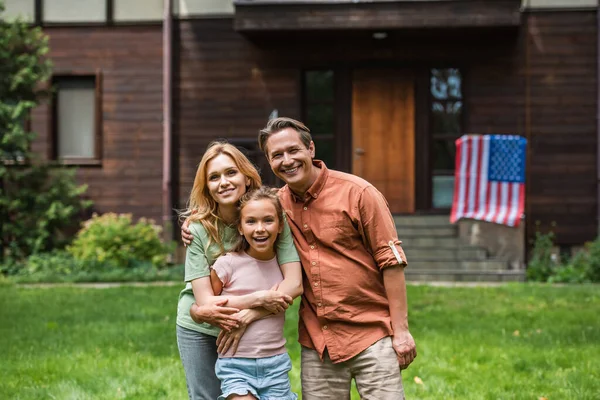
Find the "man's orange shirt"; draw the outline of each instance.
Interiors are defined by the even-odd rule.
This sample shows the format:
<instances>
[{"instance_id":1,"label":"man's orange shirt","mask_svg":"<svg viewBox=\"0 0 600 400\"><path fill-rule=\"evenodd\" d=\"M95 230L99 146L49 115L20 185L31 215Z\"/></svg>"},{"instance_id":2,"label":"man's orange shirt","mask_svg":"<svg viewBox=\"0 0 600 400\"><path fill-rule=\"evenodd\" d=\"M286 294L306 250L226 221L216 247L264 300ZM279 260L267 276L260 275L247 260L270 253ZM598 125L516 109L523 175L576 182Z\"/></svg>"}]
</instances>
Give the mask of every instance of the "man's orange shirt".
<instances>
[{"instance_id":1,"label":"man's orange shirt","mask_svg":"<svg viewBox=\"0 0 600 400\"><path fill-rule=\"evenodd\" d=\"M286 214L303 267L304 292L300 309L299 340L301 345L317 350L322 359L325 349L334 363L346 361L361 352L381 338L392 335L389 306L383 282L382 268L406 264L406 258L398 240L394 222L385 199L381 193L366 181L356 176L328 169L321 161L314 160L314 164L321 169L320 174L303 199L298 198L287 185L280 190L280 199Z\"/></svg>"}]
</instances>

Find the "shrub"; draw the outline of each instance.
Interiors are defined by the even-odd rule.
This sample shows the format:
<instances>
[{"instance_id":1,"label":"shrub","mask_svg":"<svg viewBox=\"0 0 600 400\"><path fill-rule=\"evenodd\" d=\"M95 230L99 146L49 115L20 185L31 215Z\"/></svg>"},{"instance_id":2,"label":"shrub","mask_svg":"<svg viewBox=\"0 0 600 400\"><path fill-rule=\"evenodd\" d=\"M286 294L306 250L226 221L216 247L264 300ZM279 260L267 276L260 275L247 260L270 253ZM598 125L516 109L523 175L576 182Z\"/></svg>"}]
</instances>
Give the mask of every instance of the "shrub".
<instances>
[{"instance_id":1,"label":"shrub","mask_svg":"<svg viewBox=\"0 0 600 400\"><path fill-rule=\"evenodd\" d=\"M2 273L17 273L28 256L65 245L65 230L76 225L78 217L89 204L80 198L86 187L76 185L72 171L40 161L31 150L35 134L29 130L26 121L48 92L41 83L51 78L51 64L48 58L48 40L40 27L34 27L23 21L8 21L0 15L0 260ZM0 0L0 14L3 10L2 0Z\"/></svg>"},{"instance_id":2,"label":"shrub","mask_svg":"<svg viewBox=\"0 0 600 400\"><path fill-rule=\"evenodd\" d=\"M594 241L586 244L586 249L588 253L587 258L588 262L587 269L586 273L588 278L591 282L600 282L600 236Z\"/></svg>"},{"instance_id":3,"label":"shrub","mask_svg":"<svg viewBox=\"0 0 600 400\"><path fill-rule=\"evenodd\" d=\"M546 282L553 272L553 267L557 264L553 257L552 251L554 246L554 234L551 232L545 234L537 231L535 237L534 243L531 252L531 257L527 267L526 275L528 280L535 281Z\"/></svg>"},{"instance_id":4,"label":"shrub","mask_svg":"<svg viewBox=\"0 0 600 400\"><path fill-rule=\"evenodd\" d=\"M588 275L589 265L589 254L581 250L563 265L556 268L552 271L552 275L546 280L551 283L586 283L591 282Z\"/></svg>"},{"instance_id":5,"label":"shrub","mask_svg":"<svg viewBox=\"0 0 600 400\"><path fill-rule=\"evenodd\" d=\"M131 214L122 214L108 213L101 216L95 215L83 224L83 228L78 232L72 244L67 247L68 252L77 260L81 262L88 262L103 264L112 264L120 268L132 268L141 262L148 262L158 268L164 267L173 246L172 242L166 245L161 242L160 235L162 228L154 224L153 221L142 218L137 223L133 223Z\"/></svg>"}]
</instances>

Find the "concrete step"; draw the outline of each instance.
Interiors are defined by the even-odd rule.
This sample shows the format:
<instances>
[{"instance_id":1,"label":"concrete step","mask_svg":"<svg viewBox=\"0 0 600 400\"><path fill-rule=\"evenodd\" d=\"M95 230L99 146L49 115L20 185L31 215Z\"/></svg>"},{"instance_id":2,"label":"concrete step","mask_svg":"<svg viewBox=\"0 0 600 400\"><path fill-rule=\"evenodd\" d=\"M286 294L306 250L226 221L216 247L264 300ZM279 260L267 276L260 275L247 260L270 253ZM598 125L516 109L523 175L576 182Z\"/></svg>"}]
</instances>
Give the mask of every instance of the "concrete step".
<instances>
[{"instance_id":1,"label":"concrete step","mask_svg":"<svg viewBox=\"0 0 600 400\"><path fill-rule=\"evenodd\" d=\"M458 232L456 227L452 226L397 226L396 227L399 237L405 238L412 237L453 237L457 236Z\"/></svg>"},{"instance_id":2,"label":"concrete step","mask_svg":"<svg viewBox=\"0 0 600 400\"><path fill-rule=\"evenodd\" d=\"M407 247L403 247L409 261L424 260L484 260L487 258L487 254L486 250L476 247L439 248L434 247L432 248L428 247L422 248L405 246Z\"/></svg>"},{"instance_id":3,"label":"concrete step","mask_svg":"<svg viewBox=\"0 0 600 400\"><path fill-rule=\"evenodd\" d=\"M393 217L397 226L453 226L449 221L449 215L397 215Z\"/></svg>"},{"instance_id":4,"label":"concrete step","mask_svg":"<svg viewBox=\"0 0 600 400\"><path fill-rule=\"evenodd\" d=\"M409 266L407 270L425 270L442 271L446 270L467 271L483 272L484 271L507 271L509 266L507 262L503 261L493 260L467 261L447 260L411 260L408 254L407 255Z\"/></svg>"},{"instance_id":5,"label":"concrete step","mask_svg":"<svg viewBox=\"0 0 600 400\"><path fill-rule=\"evenodd\" d=\"M461 244L457 237L409 237L403 236L399 234L399 238L402 242L402 246L407 249L414 248L435 248L454 249L458 248Z\"/></svg>"},{"instance_id":6,"label":"concrete step","mask_svg":"<svg viewBox=\"0 0 600 400\"><path fill-rule=\"evenodd\" d=\"M405 274L408 282L484 282L525 282L525 272L520 270L516 271L512 270L496 271L474 271L454 270L450 269L444 270L412 270L407 267Z\"/></svg>"}]
</instances>

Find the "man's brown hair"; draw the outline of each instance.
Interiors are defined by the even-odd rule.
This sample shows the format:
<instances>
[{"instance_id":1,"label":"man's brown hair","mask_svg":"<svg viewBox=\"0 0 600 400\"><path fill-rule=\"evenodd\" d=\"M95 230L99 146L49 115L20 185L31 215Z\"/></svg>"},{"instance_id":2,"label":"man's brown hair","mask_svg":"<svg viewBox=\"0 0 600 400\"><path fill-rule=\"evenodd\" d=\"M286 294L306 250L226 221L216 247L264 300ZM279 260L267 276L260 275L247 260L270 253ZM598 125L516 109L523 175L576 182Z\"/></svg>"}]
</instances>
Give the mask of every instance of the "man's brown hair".
<instances>
[{"instance_id":1,"label":"man's brown hair","mask_svg":"<svg viewBox=\"0 0 600 400\"><path fill-rule=\"evenodd\" d=\"M297 131L302 142L306 147L308 149L312 140L309 128L305 126L302 122L286 117L279 117L268 121L266 127L260 130L258 138L259 143L259 147L265 154L268 157L266 144L269 137L273 134L277 133L286 128L291 128Z\"/></svg>"}]
</instances>

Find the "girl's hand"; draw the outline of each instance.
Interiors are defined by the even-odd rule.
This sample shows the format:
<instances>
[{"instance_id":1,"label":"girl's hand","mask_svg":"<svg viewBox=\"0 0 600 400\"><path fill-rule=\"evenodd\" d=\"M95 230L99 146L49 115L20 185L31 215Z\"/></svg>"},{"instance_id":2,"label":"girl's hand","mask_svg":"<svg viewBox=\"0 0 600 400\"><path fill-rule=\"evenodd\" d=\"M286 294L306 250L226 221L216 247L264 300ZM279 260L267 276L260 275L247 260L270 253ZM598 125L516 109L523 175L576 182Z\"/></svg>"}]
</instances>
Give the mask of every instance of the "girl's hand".
<instances>
[{"instance_id":1,"label":"girl's hand","mask_svg":"<svg viewBox=\"0 0 600 400\"><path fill-rule=\"evenodd\" d=\"M236 315L239 311L238 309L229 307L224 307L228 300L226 299L222 299L212 304L203 306L199 306L195 303L193 303L190 309L190 315L196 323L201 323L205 322L218 327L225 331L229 331L238 327L239 323L238 321L239 317Z\"/></svg>"},{"instance_id":2,"label":"girl's hand","mask_svg":"<svg viewBox=\"0 0 600 400\"><path fill-rule=\"evenodd\" d=\"M261 317L261 313L259 311L252 309L245 309L236 314L237 319L239 323L238 327L227 332L222 330L217 338L218 354L224 354L231 348L233 356L236 353L240 340L245 332L246 328L253 322Z\"/></svg>"},{"instance_id":3,"label":"girl's hand","mask_svg":"<svg viewBox=\"0 0 600 400\"><path fill-rule=\"evenodd\" d=\"M186 219L182 225L181 230L181 235L183 244L184 242L184 247L185 247L191 244L193 239L193 235L189 229L189 219Z\"/></svg>"},{"instance_id":4,"label":"girl's hand","mask_svg":"<svg viewBox=\"0 0 600 400\"><path fill-rule=\"evenodd\" d=\"M270 312L276 314L286 310L293 302L292 297L286 294L273 289L269 290L259 291L259 306L264 308Z\"/></svg>"}]
</instances>

